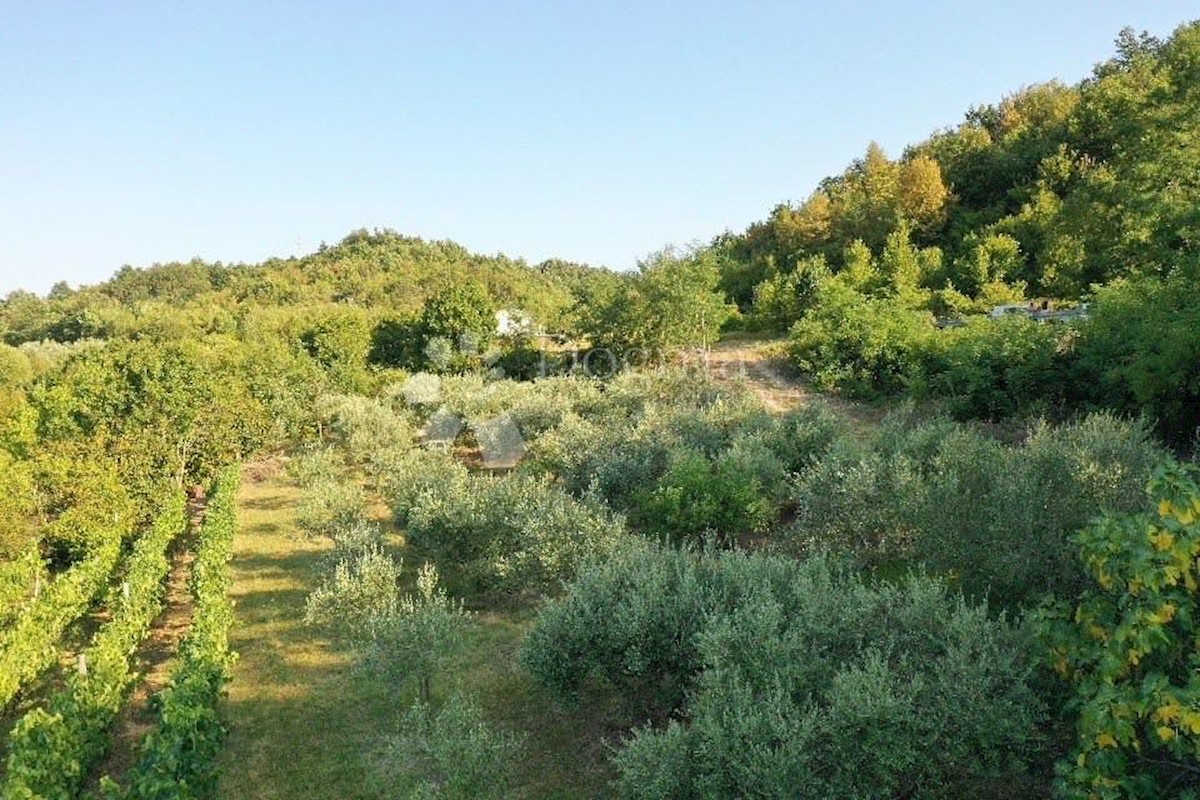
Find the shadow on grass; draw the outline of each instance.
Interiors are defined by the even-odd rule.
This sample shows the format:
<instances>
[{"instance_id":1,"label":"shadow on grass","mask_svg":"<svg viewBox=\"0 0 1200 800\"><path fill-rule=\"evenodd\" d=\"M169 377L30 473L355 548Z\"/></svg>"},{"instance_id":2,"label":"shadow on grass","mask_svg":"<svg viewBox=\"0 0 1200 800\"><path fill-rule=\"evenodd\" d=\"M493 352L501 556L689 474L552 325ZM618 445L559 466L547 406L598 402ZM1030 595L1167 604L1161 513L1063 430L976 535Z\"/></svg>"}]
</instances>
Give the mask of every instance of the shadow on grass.
<instances>
[{"instance_id":1,"label":"shadow on grass","mask_svg":"<svg viewBox=\"0 0 1200 800\"><path fill-rule=\"evenodd\" d=\"M294 503L294 498L283 495L273 495L244 500L242 506L244 509L254 511L278 511L291 507Z\"/></svg>"},{"instance_id":2,"label":"shadow on grass","mask_svg":"<svg viewBox=\"0 0 1200 800\"><path fill-rule=\"evenodd\" d=\"M405 707L382 678L356 668L351 649L303 622L306 601L328 565L329 543L302 536L295 525L296 489L280 479L244 484L239 506L241 526L231 567L236 618L230 644L240 654L222 711L231 731L219 763L222 774L218 797L233 800L284 798L373 800L393 795L373 779L370 763L378 758L383 738L396 732L399 709ZM478 614L462 655L452 669L435 683L436 692L459 686L477 696L491 724L526 737L514 785L518 798L604 798L611 775L604 740L620 739L607 714L597 709L563 708L534 684L518 663L517 652L536 608L522 598L489 598L488 609ZM404 557L406 582L423 560L397 546L393 554Z\"/></svg>"}]
</instances>

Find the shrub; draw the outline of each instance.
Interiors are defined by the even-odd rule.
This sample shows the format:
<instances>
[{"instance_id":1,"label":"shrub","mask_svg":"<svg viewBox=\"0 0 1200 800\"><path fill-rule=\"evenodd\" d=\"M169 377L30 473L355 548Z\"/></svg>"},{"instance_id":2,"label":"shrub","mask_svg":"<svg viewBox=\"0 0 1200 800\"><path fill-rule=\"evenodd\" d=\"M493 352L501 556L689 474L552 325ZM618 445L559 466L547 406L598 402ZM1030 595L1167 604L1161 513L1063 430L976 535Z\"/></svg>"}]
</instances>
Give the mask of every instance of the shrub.
<instances>
[{"instance_id":1,"label":"shrub","mask_svg":"<svg viewBox=\"0 0 1200 800\"><path fill-rule=\"evenodd\" d=\"M799 472L822 457L837 441L847 435L847 428L844 420L822 403L813 403L783 414L763 433L763 441L788 472Z\"/></svg>"},{"instance_id":2,"label":"shrub","mask_svg":"<svg viewBox=\"0 0 1200 800\"><path fill-rule=\"evenodd\" d=\"M41 555L39 548L34 543L10 560L0 563L0 626L9 624L35 593L35 587L48 581L47 565Z\"/></svg>"},{"instance_id":3,"label":"shrub","mask_svg":"<svg viewBox=\"0 0 1200 800\"><path fill-rule=\"evenodd\" d=\"M365 494L359 486L339 479L322 479L309 487L302 496L297 511L297 523L308 535L332 538L342 529L358 524L365 519L367 502Z\"/></svg>"},{"instance_id":4,"label":"shrub","mask_svg":"<svg viewBox=\"0 0 1200 800\"><path fill-rule=\"evenodd\" d=\"M410 446L414 443L415 432L407 422L379 401L365 397L349 395L326 395L318 399L318 418L324 423L326 432L334 438L354 463L366 463L377 449Z\"/></svg>"},{"instance_id":5,"label":"shrub","mask_svg":"<svg viewBox=\"0 0 1200 800\"><path fill-rule=\"evenodd\" d=\"M965 326L941 331L928 339L920 354L919 367L913 370L913 391L916 396L944 399L948 413L960 419L1001 419L1018 415L1030 415L1055 410L1063 404L1068 363L1059 343L1064 335L1062 329L1019 318L996 320L980 318L968 321Z\"/></svg>"},{"instance_id":6,"label":"shrub","mask_svg":"<svg viewBox=\"0 0 1200 800\"><path fill-rule=\"evenodd\" d=\"M567 700L596 680L667 712L679 706L692 676L701 666L694 639L714 601L703 574L709 563L690 551L662 547L632 538L608 559L591 562L570 585L566 595L543 606L521 650L521 661L534 679Z\"/></svg>"},{"instance_id":7,"label":"shrub","mask_svg":"<svg viewBox=\"0 0 1200 800\"><path fill-rule=\"evenodd\" d=\"M1191 264L1180 264L1168 278L1149 277L1112 283L1098 291L1090 318L1081 326L1078 344L1079 368L1076 384L1085 402L1131 414L1145 414L1153 420L1161 434L1176 445L1194 444L1200 424L1200 284L1193 255Z\"/></svg>"},{"instance_id":8,"label":"shrub","mask_svg":"<svg viewBox=\"0 0 1200 800\"><path fill-rule=\"evenodd\" d=\"M0 708L6 706L23 686L56 661L59 642L68 627L86 612L107 584L120 556L120 542L126 530L105 520L92 521L93 530L104 532L99 539L105 543L97 548L93 554L54 579L36 600L25 607L10 626L0 632Z\"/></svg>"},{"instance_id":9,"label":"shrub","mask_svg":"<svg viewBox=\"0 0 1200 800\"><path fill-rule=\"evenodd\" d=\"M884 454L846 439L839 442L821 459L796 477L792 495L794 519L782 536L791 550L804 553L829 549L873 559L907 554L912 541L911 504L921 482L918 466L904 453Z\"/></svg>"},{"instance_id":10,"label":"shrub","mask_svg":"<svg viewBox=\"0 0 1200 800\"><path fill-rule=\"evenodd\" d=\"M45 705L34 709L19 720L11 732L4 787L0 792L5 797L41 797L62 800L77 795L90 767L103 756L109 745L109 731L136 676L129 658L147 634L162 605L162 583L170 567L167 548L186 526L183 495L178 493L164 499L162 511L149 530L138 539L128 559L122 588L112 586L107 602L112 616L98 631L84 654L89 671L70 675L65 687L51 693Z\"/></svg>"},{"instance_id":11,"label":"shrub","mask_svg":"<svg viewBox=\"0 0 1200 800\"><path fill-rule=\"evenodd\" d=\"M1059 764L1061 796L1071 798L1148 798L1193 796L1200 788L1198 754L1200 750L1200 682L1195 645L1200 610L1196 556L1200 553L1200 487L1196 470L1170 464L1157 471L1147 492L1158 507L1142 514L1107 515L1073 537L1089 575L1089 587L1077 604L1061 603L1044 611L1041 628L1049 662L1075 692L1070 708L1076 715L1077 733L1073 752Z\"/></svg>"},{"instance_id":12,"label":"shrub","mask_svg":"<svg viewBox=\"0 0 1200 800\"><path fill-rule=\"evenodd\" d=\"M635 798L686 797L1009 797L1032 794L1024 772L1036 746L1041 710L1029 687L1021 642L1006 624L989 619L985 608L969 608L927 579L915 578L901 586L872 588L820 558L799 564L771 563L760 557L726 556L731 559L727 605L710 615L695 638L702 670L694 679L684 721L671 721L664 729L642 728L616 754L619 796Z\"/></svg>"},{"instance_id":13,"label":"shrub","mask_svg":"<svg viewBox=\"0 0 1200 800\"><path fill-rule=\"evenodd\" d=\"M364 666L384 676L398 693L411 686L417 687L421 704L427 705L431 702L433 681L460 647L465 626L469 618L460 602L453 602L439 585L439 577L435 568L427 564L419 570L416 580L416 593L402 595L398 586L402 565L378 550L368 550L338 564L330 580L313 592L308 601L306 619L309 623L329 626L346 634L360 647Z\"/></svg>"},{"instance_id":14,"label":"shrub","mask_svg":"<svg viewBox=\"0 0 1200 800\"><path fill-rule=\"evenodd\" d=\"M330 448L313 448L305 451L290 460L287 465L287 473L303 487L313 486L323 482L332 481L342 474L344 466L336 452Z\"/></svg>"},{"instance_id":15,"label":"shrub","mask_svg":"<svg viewBox=\"0 0 1200 800\"><path fill-rule=\"evenodd\" d=\"M0 561L16 557L20 553L27 551L36 543L36 527L34 523L34 513L36 509L36 488L28 462L14 458L6 451L0 448ZM4 589L0 587L0 598L4 597Z\"/></svg>"},{"instance_id":16,"label":"shrub","mask_svg":"<svg viewBox=\"0 0 1200 800\"><path fill-rule=\"evenodd\" d=\"M235 501L240 478L237 466L224 469L216 481L200 532L190 586L195 606L191 629L180 647L180 660L171 677L170 683L155 699L160 725L142 741L140 761L129 771L125 788L106 778L100 783L105 797L115 800L198 800L216 795L216 760L225 732L216 706L236 655L229 650L229 631L234 618L228 563L237 526Z\"/></svg>"},{"instance_id":17,"label":"shrub","mask_svg":"<svg viewBox=\"0 0 1200 800\"><path fill-rule=\"evenodd\" d=\"M853 396L870 397L894 394L905 388L912 374L918 353L928 339L937 333L928 314L911 310L893 301L869 298L848 287L838 279L821 283L818 303L792 327L789 337L789 357L798 369L811 376L822 389L838 388Z\"/></svg>"},{"instance_id":18,"label":"shrub","mask_svg":"<svg viewBox=\"0 0 1200 800\"><path fill-rule=\"evenodd\" d=\"M637 519L648 533L663 533L678 539L697 536L711 530L727 542L742 534L764 532L777 517L779 505L779 490L783 483L783 467L758 439L744 439L712 461L694 450L680 450L671 454L670 466L664 476L635 496Z\"/></svg>"},{"instance_id":19,"label":"shrub","mask_svg":"<svg viewBox=\"0 0 1200 800\"><path fill-rule=\"evenodd\" d=\"M1101 415L1055 429L1044 426L1036 429L1022 448L1007 448L973 434L959 433L944 439L915 505L916 554L934 569L955 572L966 592L977 597L989 592L996 602L1012 607L1022 603L1036 603L1044 593L1071 598L1083 587L1084 576L1077 565L1069 536L1101 512L1135 511L1146 502L1140 490L1164 454L1150 439L1144 426Z\"/></svg>"},{"instance_id":20,"label":"shrub","mask_svg":"<svg viewBox=\"0 0 1200 800\"><path fill-rule=\"evenodd\" d=\"M568 595L544 606L523 646L521 659L535 679L565 699L596 685L608 685L640 703L634 717L661 719L677 711L669 725L637 731L616 755L621 797L920 797L1011 796L1022 793L1025 769L1036 748L1041 709L1029 686L1023 635L982 607L970 607L928 578L916 577L897 585L869 586L838 562L819 557L803 561L741 553L681 551L633 542L611 559L591 565L570 585Z\"/></svg>"},{"instance_id":21,"label":"shrub","mask_svg":"<svg viewBox=\"0 0 1200 800\"><path fill-rule=\"evenodd\" d=\"M595 503L577 501L545 480L519 475L499 479L479 476L433 486L418 495L406 518L409 541L417 549L443 565L454 565L471 584L479 588L550 589L571 576L585 559L610 554L624 534L623 523Z\"/></svg>"},{"instance_id":22,"label":"shrub","mask_svg":"<svg viewBox=\"0 0 1200 800\"><path fill-rule=\"evenodd\" d=\"M467 695L455 693L437 710L417 704L401 720L399 733L389 738L378 760L377 779L386 794L422 800L499 800L510 797L513 767L520 755L521 739L509 733L497 731L487 724L478 703Z\"/></svg>"}]
</instances>

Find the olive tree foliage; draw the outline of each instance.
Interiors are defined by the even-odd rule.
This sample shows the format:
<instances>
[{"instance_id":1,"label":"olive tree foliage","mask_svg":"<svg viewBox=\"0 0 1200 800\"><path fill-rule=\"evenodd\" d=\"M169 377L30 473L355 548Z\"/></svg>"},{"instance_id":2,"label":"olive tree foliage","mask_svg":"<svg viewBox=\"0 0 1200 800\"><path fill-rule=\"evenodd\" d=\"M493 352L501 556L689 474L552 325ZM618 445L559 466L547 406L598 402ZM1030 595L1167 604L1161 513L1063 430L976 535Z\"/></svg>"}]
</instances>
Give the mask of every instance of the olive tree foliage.
<instances>
[{"instance_id":1,"label":"olive tree foliage","mask_svg":"<svg viewBox=\"0 0 1200 800\"><path fill-rule=\"evenodd\" d=\"M523 737L488 725L478 701L465 693L457 692L434 710L418 704L402 716L396 734L389 736L373 761L377 769L374 781L387 796L407 798L411 800L503 800L512 797L512 777L521 754Z\"/></svg>"},{"instance_id":2,"label":"olive tree foliage","mask_svg":"<svg viewBox=\"0 0 1200 800\"><path fill-rule=\"evenodd\" d=\"M328 626L345 634L360 647L365 665L386 678L398 694L415 686L421 703L427 705L431 702L433 681L441 673L462 644L462 637L469 618L461 603L452 601L440 586L437 570L426 563L416 574L416 592L402 593L400 586L402 564L375 547L368 547L338 563L329 579L311 594L308 600L306 618L310 623Z\"/></svg>"},{"instance_id":3,"label":"olive tree foliage","mask_svg":"<svg viewBox=\"0 0 1200 800\"><path fill-rule=\"evenodd\" d=\"M456 690L449 669L462 647L472 619L461 603L448 597L435 567L427 562L412 575L404 573L403 562L390 554L380 525L368 519L363 489L348 479L347 456L353 462L365 456L353 444L365 430L393 430L398 420L387 408L360 398L328 398L324 406L335 429L339 449L316 448L291 461L289 472L302 486L300 522L311 532L329 537L335 546L325 562L325 577L307 600L306 621L344 637L359 656L359 666L389 683L396 701L406 703L395 733L388 734L370 760L371 770L365 782L385 786L395 797L460 799L509 797L511 765L520 748L520 738L487 724L475 698ZM402 426L403 435L380 451L384 466L432 454L410 447L408 429Z\"/></svg>"},{"instance_id":4,"label":"olive tree foliage","mask_svg":"<svg viewBox=\"0 0 1200 800\"><path fill-rule=\"evenodd\" d=\"M324 395L318 399L316 413L323 433L337 445L351 461L357 464L368 464L377 452L382 450L403 449L413 445L416 434L408 419L398 414L386 404L378 400L360 395Z\"/></svg>"},{"instance_id":5,"label":"olive tree foliage","mask_svg":"<svg viewBox=\"0 0 1200 800\"><path fill-rule=\"evenodd\" d=\"M564 597L543 608L521 654L533 677L567 699L609 685L643 702L633 718L670 719L667 724L638 729L615 754L619 796L639 798L814 797L1032 797L1029 772L1036 759L1043 710L1031 689L1024 634L982 607L970 606L929 578L915 576L897 585L870 586L839 562L820 557L801 561L757 555L681 551L640 544L582 573Z\"/></svg>"},{"instance_id":6,"label":"olive tree foliage","mask_svg":"<svg viewBox=\"0 0 1200 800\"><path fill-rule=\"evenodd\" d=\"M925 419L904 408L885 419L875 436L866 443L844 438L797 476L792 485L793 520L777 540L793 553L805 553L832 548L877 565L897 558L918 560L937 573L950 576L968 596L1011 609L1034 606L1045 596L1074 597L1087 581L1079 566L1070 537L1099 512L1137 511L1145 502L1141 488L1166 455L1143 424L1122 420L1108 414L1095 414L1064 426L1034 425L1020 444L1006 444L970 426L937 417Z\"/></svg>"},{"instance_id":7,"label":"olive tree foliage","mask_svg":"<svg viewBox=\"0 0 1200 800\"><path fill-rule=\"evenodd\" d=\"M626 534L623 521L598 503L578 500L545 480L521 475L504 477L471 476L427 486L406 512L407 534L413 548L448 568L452 566L473 588L550 591L571 577L585 560L611 554Z\"/></svg>"}]
</instances>

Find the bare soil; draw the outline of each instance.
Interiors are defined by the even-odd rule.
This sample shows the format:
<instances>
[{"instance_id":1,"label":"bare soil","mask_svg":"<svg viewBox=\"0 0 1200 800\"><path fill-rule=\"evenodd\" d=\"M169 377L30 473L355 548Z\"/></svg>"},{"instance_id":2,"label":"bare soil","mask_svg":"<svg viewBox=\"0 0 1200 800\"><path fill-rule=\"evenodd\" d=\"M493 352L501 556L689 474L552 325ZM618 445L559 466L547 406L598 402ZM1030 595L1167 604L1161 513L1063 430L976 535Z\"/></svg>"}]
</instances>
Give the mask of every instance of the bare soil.
<instances>
[{"instance_id":1,"label":"bare soil","mask_svg":"<svg viewBox=\"0 0 1200 800\"><path fill-rule=\"evenodd\" d=\"M189 527L187 532L175 540L170 551L171 564L164 590L164 607L152 625L150 632L134 656L135 667L142 675L115 722L110 735L110 749L105 759L94 771L89 786L97 786L100 776L109 776L119 781L138 760L141 741L157 724L157 712L152 706L152 698L167 686L180 645L191 629L194 605L189 583L194 559L195 539L204 514L205 500L202 496L189 498Z\"/></svg>"},{"instance_id":2,"label":"bare soil","mask_svg":"<svg viewBox=\"0 0 1200 800\"><path fill-rule=\"evenodd\" d=\"M767 408L774 413L784 413L816 403L822 403L847 420L856 433L865 435L877 427L887 409L818 391L796 374L783 355L780 341L729 340L718 343L705 356L706 366L713 375L722 380L741 382L757 393Z\"/></svg>"}]
</instances>

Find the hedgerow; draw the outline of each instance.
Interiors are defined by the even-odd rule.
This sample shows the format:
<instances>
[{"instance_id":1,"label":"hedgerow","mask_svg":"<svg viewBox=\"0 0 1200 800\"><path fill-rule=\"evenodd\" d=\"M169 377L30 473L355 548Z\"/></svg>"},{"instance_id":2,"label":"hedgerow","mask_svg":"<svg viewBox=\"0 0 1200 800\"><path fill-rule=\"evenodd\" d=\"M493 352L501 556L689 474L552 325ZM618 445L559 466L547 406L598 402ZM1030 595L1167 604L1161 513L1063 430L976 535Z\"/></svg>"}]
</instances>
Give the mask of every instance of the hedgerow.
<instances>
[{"instance_id":1,"label":"hedgerow","mask_svg":"<svg viewBox=\"0 0 1200 800\"><path fill-rule=\"evenodd\" d=\"M41 595L21 612L11 626L0 633L0 707L9 704L23 685L54 663L58 652L58 643L68 626L84 614L106 585L120 557L120 544L124 531L121 525L109 522L106 526L98 524L94 527L105 531L95 537L101 542L92 555L49 583Z\"/></svg>"},{"instance_id":2,"label":"hedgerow","mask_svg":"<svg viewBox=\"0 0 1200 800\"><path fill-rule=\"evenodd\" d=\"M35 599L35 587L44 586L48 583L48 574L45 562L37 546L33 545L28 547L13 560L0 564L0 624L8 623L23 609L30 600Z\"/></svg>"},{"instance_id":3,"label":"hedgerow","mask_svg":"<svg viewBox=\"0 0 1200 800\"><path fill-rule=\"evenodd\" d=\"M228 633L234 619L233 605L228 593L231 580L228 568L236 526L236 498L240 477L237 466L224 469L216 480L199 534L191 582L194 607L192 625L180 648L179 662L168 685L156 698L159 726L142 741L140 761L128 774L124 788L107 779L102 783L106 798L125 800L195 800L214 797L216 783L215 758L226 733L217 713L217 703L236 656L229 650Z\"/></svg>"},{"instance_id":4,"label":"hedgerow","mask_svg":"<svg viewBox=\"0 0 1200 800\"><path fill-rule=\"evenodd\" d=\"M109 745L108 731L136 677L130 657L145 636L162 606L162 584L171 564L166 551L185 526L184 500L180 493L169 498L150 529L135 542L122 583L111 587L108 604L112 616L82 655L85 670L71 675L65 688L52 695L44 706L33 710L18 721L10 736L5 782L0 794L5 798L44 798L48 800L68 800L76 795L90 767L102 757Z\"/></svg>"}]
</instances>

